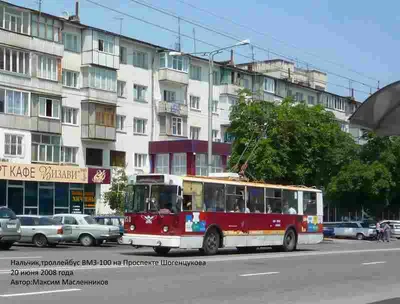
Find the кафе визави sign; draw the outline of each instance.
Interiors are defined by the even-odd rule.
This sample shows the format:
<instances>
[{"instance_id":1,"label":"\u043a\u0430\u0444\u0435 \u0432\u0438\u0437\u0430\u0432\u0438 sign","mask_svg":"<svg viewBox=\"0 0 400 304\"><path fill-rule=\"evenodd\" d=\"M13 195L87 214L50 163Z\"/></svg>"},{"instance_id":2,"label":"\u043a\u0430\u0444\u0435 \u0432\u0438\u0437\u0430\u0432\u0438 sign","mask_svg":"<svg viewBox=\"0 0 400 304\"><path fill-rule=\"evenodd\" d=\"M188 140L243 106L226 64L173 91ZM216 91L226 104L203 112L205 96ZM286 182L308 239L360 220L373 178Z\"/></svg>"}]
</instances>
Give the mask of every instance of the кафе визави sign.
<instances>
[{"instance_id":1,"label":"\u043a\u0430\u0444\u0435 \u0432\u0438\u0437\u0430\u0432\u0438 sign","mask_svg":"<svg viewBox=\"0 0 400 304\"><path fill-rule=\"evenodd\" d=\"M78 183L93 184L110 184L110 169L85 168L81 168L73 166L46 165L44 164L21 164L0 162L0 179L24 181L53 182Z\"/></svg>"}]
</instances>

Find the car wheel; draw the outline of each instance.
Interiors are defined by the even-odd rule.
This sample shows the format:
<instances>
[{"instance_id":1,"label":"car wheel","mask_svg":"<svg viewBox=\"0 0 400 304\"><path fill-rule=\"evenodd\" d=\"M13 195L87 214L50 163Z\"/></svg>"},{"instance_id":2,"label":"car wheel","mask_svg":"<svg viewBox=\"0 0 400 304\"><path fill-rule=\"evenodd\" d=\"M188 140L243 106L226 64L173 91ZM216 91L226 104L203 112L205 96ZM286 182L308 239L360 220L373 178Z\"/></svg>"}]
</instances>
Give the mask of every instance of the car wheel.
<instances>
[{"instance_id":1,"label":"car wheel","mask_svg":"<svg viewBox=\"0 0 400 304\"><path fill-rule=\"evenodd\" d=\"M121 237L117 239L117 243L120 245L124 244L123 243L122 237Z\"/></svg>"},{"instance_id":2,"label":"car wheel","mask_svg":"<svg viewBox=\"0 0 400 304\"><path fill-rule=\"evenodd\" d=\"M356 236L357 240L363 240L364 239L364 235L362 233L358 233Z\"/></svg>"},{"instance_id":3,"label":"car wheel","mask_svg":"<svg viewBox=\"0 0 400 304\"><path fill-rule=\"evenodd\" d=\"M46 237L42 234L38 234L34 236L33 240L33 244L37 247L41 248L46 246L48 242Z\"/></svg>"},{"instance_id":4,"label":"car wheel","mask_svg":"<svg viewBox=\"0 0 400 304\"><path fill-rule=\"evenodd\" d=\"M10 243L6 242L8 243L0 243L0 249L4 250L8 250L12 247L13 243Z\"/></svg>"},{"instance_id":5,"label":"car wheel","mask_svg":"<svg viewBox=\"0 0 400 304\"><path fill-rule=\"evenodd\" d=\"M204 253L207 255L215 255L218 251L218 250L220 243L220 236L216 229L211 229L206 235L204 239L203 244Z\"/></svg>"},{"instance_id":6,"label":"car wheel","mask_svg":"<svg viewBox=\"0 0 400 304\"><path fill-rule=\"evenodd\" d=\"M93 245L94 241L93 237L89 235L82 235L79 240L81 244L82 245L86 247L89 247Z\"/></svg>"}]
</instances>

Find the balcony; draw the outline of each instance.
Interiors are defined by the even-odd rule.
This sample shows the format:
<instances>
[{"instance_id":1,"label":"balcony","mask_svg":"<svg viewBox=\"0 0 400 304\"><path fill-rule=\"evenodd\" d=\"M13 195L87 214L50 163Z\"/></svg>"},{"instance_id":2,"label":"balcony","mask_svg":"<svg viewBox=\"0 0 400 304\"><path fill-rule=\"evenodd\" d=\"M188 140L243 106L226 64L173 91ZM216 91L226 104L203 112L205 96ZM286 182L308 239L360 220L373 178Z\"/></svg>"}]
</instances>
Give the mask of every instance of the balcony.
<instances>
[{"instance_id":1,"label":"balcony","mask_svg":"<svg viewBox=\"0 0 400 304\"><path fill-rule=\"evenodd\" d=\"M64 45L61 43L49 41L33 37L23 34L9 31L5 30L0 30L0 41L4 44L21 48L28 50L49 54L59 57L63 57L64 49Z\"/></svg>"},{"instance_id":2,"label":"balcony","mask_svg":"<svg viewBox=\"0 0 400 304\"><path fill-rule=\"evenodd\" d=\"M220 94L223 95L232 95L237 96L239 92L239 91L243 89L243 87L233 84L221 84L220 87Z\"/></svg>"},{"instance_id":3,"label":"balcony","mask_svg":"<svg viewBox=\"0 0 400 304\"><path fill-rule=\"evenodd\" d=\"M37 132L53 133L57 134L61 134L62 132L61 120L59 119L55 119L40 117L31 117L31 130Z\"/></svg>"},{"instance_id":4,"label":"balcony","mask_svg":"<svg viewBox=\"0 0 400 304\"><path fill-rule=\"evenodd\" d=\"M31 117L27 116L17 115L7 114L1 113L0 116L0 127L15 129L31 131L35 128L31 128Z\"/></svg>"},{"instance_id":5,"label":"balcony","mask_svg":"<svg viewBox=\"0 0 400 304\"><path fill-rule=\"evenodd\" d=\"M86 98L83 99L99 101L106 103L113 104L111 105L116 105L117 101L117 92L113 92L97 89L91 88L85 87L87 88L82 88L81 91L85 96Z\"/></svg>"},{"instance_id":6,"label":"balcony","mask_svg":"<svg viewBox=\"0 0 400 304\"><path fill-rule=\"evenodd\" d=\"M160 101L157 110L158 114L171 114L181 116L188 116L188 106L184 104L181 104L172 102Z\"/></svg>"},{"instance_id":7,"label":"balcony","mask_svg":"<svg viewBox=\"0 0 400 304\"><path fill-rule=\"evenodd\" d=\"M177 84L184 85L188 85L189 81L189 78L188 73L176 70L166 68L162 68L160 69L159 70L159 81L163 82L167 82Z\"/></svg>"},{"instance_id":8,"label":"balcony","mask_svg":"<svg viewBox=\"0 0 400 304\"><path fill-rule=\"evenodd\" d=\"M100 103L90 102L82 102L81 107L81 136L82 140L116 141L116 105L105 105Z\"/></svg>"}]
</instances>

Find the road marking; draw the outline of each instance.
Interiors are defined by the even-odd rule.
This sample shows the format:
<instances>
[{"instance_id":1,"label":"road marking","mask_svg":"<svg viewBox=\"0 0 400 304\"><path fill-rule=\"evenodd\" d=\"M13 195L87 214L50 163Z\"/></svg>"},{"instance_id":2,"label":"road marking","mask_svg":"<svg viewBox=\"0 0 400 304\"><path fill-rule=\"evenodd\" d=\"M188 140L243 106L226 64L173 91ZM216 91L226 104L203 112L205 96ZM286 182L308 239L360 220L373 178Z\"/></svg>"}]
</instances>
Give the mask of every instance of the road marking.
<instances>
[{"instance_id":1,"label":"road marking","mask_svg":"<svg viewBox=\"0 0 400 304\"><path fill-rule=\"evenodd\" d=\"M75 291L79 291L82 289L66 289L62 290L53 290L49 291L33 292L26 293L12 294L8 294L0 295L0 297L11 297L24 296L35 295L48 294L55 293L70 292Z\"/></svg>"},{"instance_id":2,"label":"road marking","mask_svg":"<svg viewBox=\"0 0 400 304\"><path fill-rule=\"evenodd\" d=\"M373 265L380 264L384 264L387 262L385 261L375 261L377 262L372 262L362 263L362 265Z\"/></svg>"},{"instance_id":3,"label":"road marking","mask_svg":"<svg viewBox=\"0 0 400 304\"><path fill-rule=\"evenodd\" d=\"M0 257L0 260L13 259L42 259L42 256L26 257L22 256L20 257Z\"/></svg>"},{"instance_id":4,"label":"road marking","mask_svg":"<svg viewBox=\"0 0 400 304\"><path fill-rule=\"evenodd\" d=\"M281 272L267 272L263 273L259 273L245 274L239 275L242 277L248 277L252 276L267 275L278 274Z\"/></svg>"}]
</instances>

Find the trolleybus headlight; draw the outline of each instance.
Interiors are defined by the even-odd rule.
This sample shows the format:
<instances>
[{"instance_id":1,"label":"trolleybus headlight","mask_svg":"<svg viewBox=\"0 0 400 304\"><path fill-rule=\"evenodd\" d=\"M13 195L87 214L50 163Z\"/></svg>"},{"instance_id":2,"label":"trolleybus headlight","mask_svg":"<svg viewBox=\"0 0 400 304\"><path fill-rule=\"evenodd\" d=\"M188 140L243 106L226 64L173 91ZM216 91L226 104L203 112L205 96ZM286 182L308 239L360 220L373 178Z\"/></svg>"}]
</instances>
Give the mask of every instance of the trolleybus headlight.
<instances>
[{"instance_id":1,"label":"trolleybus headlight","mask_svg":"<svg viewBox=\"0 0 400 304\"><path fill-rule=\"evenodd\" d=\"M165 233L168 232L168 228L169 230L168 226L164 226L163 229L163 230Z\"/></svg>"},{"instance_id":2,"label":"trolleybus headlight","mask_svg":"<svg viewBox=\"0 0 400 304\"><path fill-rule=\"evenodd\" d=\"M131 231L135 230L135 225L131 225L130 228L130 230L133 230Z\"/></svg>"}]
</instances>

